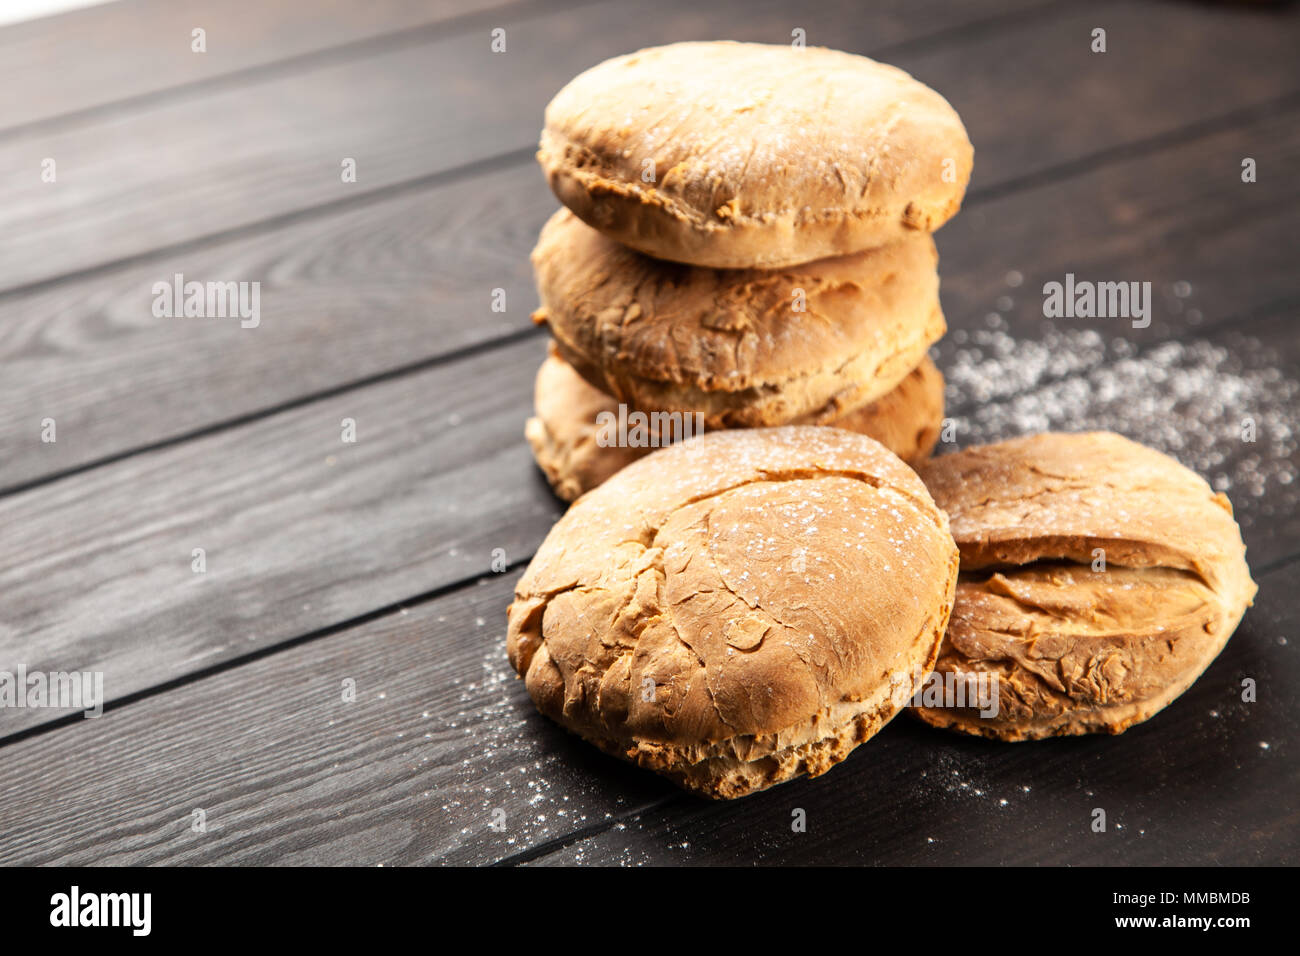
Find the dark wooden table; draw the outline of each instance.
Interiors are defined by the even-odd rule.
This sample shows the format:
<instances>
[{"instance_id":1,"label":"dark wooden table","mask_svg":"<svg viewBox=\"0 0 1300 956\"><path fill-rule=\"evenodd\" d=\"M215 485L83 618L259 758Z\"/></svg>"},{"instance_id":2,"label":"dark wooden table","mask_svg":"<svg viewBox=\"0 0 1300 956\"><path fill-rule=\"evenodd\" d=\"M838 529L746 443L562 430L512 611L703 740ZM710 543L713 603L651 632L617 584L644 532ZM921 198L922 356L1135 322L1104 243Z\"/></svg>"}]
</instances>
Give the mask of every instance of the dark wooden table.
<instances>
[{"instance_id":1,"label":"dark wooden table","mask_svg":"<svg viewBox=\"0 0 1300 956\"><path fill-rule=\"evenodd\" d=\"M0 29L0 670L103 672L108 708L98 720L52 709L0 709L0 862L73 864L768 863L1296 863L1300 527L1296 443L1298 201L1300 197L1300 11L1191 3L1067 3L1048 0L657 3L586 2L130 0ZM1160 716L1122 736L1001 746L931 731L902 717L833 772L728 805L707 804L596 753L537 716L504 659L505 610L515 578L562 509L536 472L521 433L545 336L531 326L530 246L554 203L531 157L545 102L570 76L612 54L685 37L787 41L796 27L818 42L893 61L944 93L962 113L976 147L976 173L963 213L938 236L949 336L936 352L950 379L950 413L977 435L1010 434L1039 401L1053 428L1095 425L1094 409L1069 405L1072 375L1104 390L1106 367L1169 347L1218 350L1217 371L1188 402L1212 423L1260 415L1259 444L1226 443L1215 475L1262 474L1256 487L1230 486L1261 593L1236 636L1198 684ZM1151 326L1044 320L1040 286L1065 274L1153 282L1157 304ZM261 282L261 322L153 316L153 285L179 272L189 280ZM1032 381L999 374L988 393L971 370L1019 351L1045 368ZM1257 182L1241 182L1242 158L1257 160ZM1094 807L1108 811L1107 832L1091 832ZM807 811L807 833L791 832L793 809ZM1257 680L1258 701L1241 700L1244 677ZM1096 27L1106 29L1106 53L1090 50ZM205 30L206 53L191 51L193 29ZM356 442L341 441L343 419L356 421ZM492 311L493 289L505 289L508 310ZM489 49L496 27L505 29L506 52ZM1085 356L1089 331L1105 355Z\"/></svg>"}]
</instances>

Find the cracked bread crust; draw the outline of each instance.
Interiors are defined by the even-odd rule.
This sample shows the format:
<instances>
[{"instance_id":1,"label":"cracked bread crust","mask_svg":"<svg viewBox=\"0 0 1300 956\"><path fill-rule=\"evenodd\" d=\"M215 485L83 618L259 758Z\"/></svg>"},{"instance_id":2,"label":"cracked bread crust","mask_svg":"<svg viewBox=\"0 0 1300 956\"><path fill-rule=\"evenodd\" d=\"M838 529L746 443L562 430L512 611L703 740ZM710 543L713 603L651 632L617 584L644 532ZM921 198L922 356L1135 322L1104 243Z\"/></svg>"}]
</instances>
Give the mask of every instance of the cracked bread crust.
<instances>
[{"instance_id":1,"label":"cracked bread crust","mask_svg":"<svg viewBox=\"0 0 1300 956\"><path fill-rule=\"evenodd\" d=\"M602 413L617 415L618 401L595 388L560 358L554 347L539 370L535 387L535 414L526 422L525 433L536 459L558 497L571 501L597 486L624 467L654 450L649 447L599 446L600 426L596 418ZM944 408L944 379L928 355L896 388L864 407L840 416L815 416L811 422L859 432L880 442L914 468L926 460L940 433Z\"/></svg>"},{"instance_id":2,"label":"cracked bread crust","mask_svg":"<svg viewBox=\"0 0 1300 956\"><path fill-rule=\"evenodd\" d=\"M927 723L992 738L1013 741L1098 732L1116 734L1162 710L1193 683L1225 645L1257 592L1245 560L1245 550L1227 498L1173 459L1111 433L1037 435L942 456L920 470L938 504L948 512L962 559L955 606L936 670L962 679L996 673L999 684L998 714L986 719L974 709L919 707L912 710ZM1096 548L1105 553L1105 571L1092 571Z\"/></svg>"},{"instance_id":3,"label":"cracked bread crust","mask_svg":"<svg viewBox=\"0 0 1300 956\"><path fill-rule=\"evenodd\" d=\"M772 268L863 251L917 232L933 232L958 211L971 173L974 152L958 115L942 96L898 69L860 56L828 49L727 42L686 42L648 49L604 61L570 81L547 106L538 159L556 196L586 222L619 242L655 257L714 268Z\"/></svg>"},{"instance_id":4,"label":"cracked bread crust","mask_svg":"<svg viewBox=\"0 0 1300 956\"><path fill-rule=\"evenodd\" d=\"M711 433L658 451L624 469L574 504L551 531L518 584L508 616L508 653L540 711L601 748L664 775L695 793L731 799L801 774L820 775L900 710L933 662L950 612L958 559L943 516L912 471L879 444L861 435L820 426L791 427Z\"/></svg>"},{"instance_id":5,"label":"cracked bread crust","mask_svg":"<svg viewBox=\"0 0 1300 956\"><path fill-rule=\"evenodd\" d=\"M609 240L562 209L546 223L532 256L542 307L535 318L548 323L562 357L597 388L644 411L704 412L708 429L785 424L831 410L830 417L860 408L892 390L916 367L946 328L939 302L936 251L931 237L922 233L873 251L784 269L719 271L656 261Z\"/></svg>"}]
</instances>

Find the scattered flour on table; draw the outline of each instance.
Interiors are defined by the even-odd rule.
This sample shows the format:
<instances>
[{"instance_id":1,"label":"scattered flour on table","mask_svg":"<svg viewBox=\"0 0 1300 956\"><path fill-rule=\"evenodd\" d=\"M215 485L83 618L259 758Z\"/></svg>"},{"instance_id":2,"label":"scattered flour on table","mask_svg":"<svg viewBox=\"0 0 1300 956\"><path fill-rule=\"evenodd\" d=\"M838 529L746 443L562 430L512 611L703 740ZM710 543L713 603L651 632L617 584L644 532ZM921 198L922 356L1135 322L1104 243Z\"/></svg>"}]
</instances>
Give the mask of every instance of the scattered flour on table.
<instances>
[{"instance_id":1,"label":"scattered flour on table","mask_svg":"<svg viewBox=\"0 0 1300 956\"><path fill-rule=\"evenodd\" d=\"M1121 338L1107 340L1096 330L1063 330L1044 321L1040 335L1033 340L1017 339L999 327L954 330L939 346L939 363L947 378L949 413L956 423L957 445L963 447L1041 431L1111 430L1173 456L1234 498L1277 498L1265 503L1259 512L1290 511L1296 497L1298 461L1295 427L1300 385L1274 366L1271 350L1254 338L1235 334L1222 344L1201 339L1137 345ZM1254 422L1255 442L1243 442L1243 426L1248 418Z\"/></svg>"},{"instance_id":2,"label":"scattered flour on table","mask_svg":"<svg viewBox=\"0 0 1300 956\"><path fill-rule=\"evenodd\" d=\"M498 856L506 856L597 822L611 820L624 802L623 796L601 800L574 783L575 772L537 734L533 708L506 655L504 634L488 640L490 649L482 663L482 675L476 680L455 679L451 684L458 693L458 708L443 718L443 726L464 736L466 747L459 762L456 785L445 789L441 810L458 825L461 845L491 841ZM489 825L498 809L504 812L503 830L494 831Z\"/></svg>"}]
</instances>

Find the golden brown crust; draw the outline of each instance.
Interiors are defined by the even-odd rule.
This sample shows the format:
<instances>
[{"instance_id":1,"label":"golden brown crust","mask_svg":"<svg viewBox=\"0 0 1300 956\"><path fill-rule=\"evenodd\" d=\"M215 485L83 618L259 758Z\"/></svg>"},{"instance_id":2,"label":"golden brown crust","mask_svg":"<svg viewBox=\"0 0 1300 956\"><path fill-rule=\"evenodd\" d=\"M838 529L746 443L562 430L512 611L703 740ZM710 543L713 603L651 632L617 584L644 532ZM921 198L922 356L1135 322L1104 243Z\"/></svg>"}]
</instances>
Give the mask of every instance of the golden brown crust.
<instances>
[{"instance_id":1,"label":"golden brown crust","mask_svg":"<svg viewBox=\"0 0 1300 956\"><path fill-rule=\"evenodd\" d=\"M612 238L652 256L714 268L778 267L856 252L939 227L958 210L971 173L973 151L959 117L943 97L896 68L835 50L727 42L698 42L657 47L605 61L573 79L548 105L538 158L557 197L585 221Z\"/></svg>"},{"instance_id":2,"label":"golden brown crust","mask_svg":"<svg viewBox=\"0 0 1300 956\"><path fill-rule=\"evenodd\" d=\"M509 613L508 653L540 711L604 749L664 774L697 793L730 799L803 773L822 773L896 713L935 658L955 587L958 558L944 519L913 472L872 439L837 429L793 426L712 433L656 452L632 464L574 504L549 534L518 584Z\"/></svg>"},{"instance_id":3,"label":"golden brown crust","mask_svg":"<svg viewBox=\"0 0 1300 956\"><path fill-rule=\"evenodd\" d=\"M708 429L782 424L806 418L832 419L877 399L901 383L945 330L938 294L937 255L931 238L923 233L870 252L778 270L713 270L661 262L635 252L590 229L563 209L545 225L532 257L543 308L560 354L594 386L643 411L703 412Z\"/></svg>"},{"instance_id":4,"label":"golden brown crust","mask_svg":"<svg viewBox=\"0 0 1300 956\"><path fill-rule=\"evenodd\" d=\"M649 434L647 446L600 445L601 414L618 415L618 401L593 387L552 350L537 374L535 389L535 413L526 424L525 433L537 461L558 496L571 502L627 465L671 441L672 435ZM869 405L832 420L814 422L861 433L882 443L915 469L928 458L942 427L945 381L928 356L896 388Z\"/></svg>"},{"instance_id":5,"label":"golden brown crust","mask_svg":"<svg viewBox=\"0 0 1300 956\"><path fill-rule=\"evenodd\" d=\"M948 512L963 564L956 605L936 670L963 679L996 673L999 682L998 715L982 718L973 708L919 707L914 712L929 723L1008 741L1093 732L1117 733L1153 715L1184 691L1211 662L1234 631L1256 591L1244 557L1245 550L1227 498L1171 458L1116 435L1051 433L975 448L935 459L920 470L937 503Z\"/></svg>"},{"instance_id":6,"label":"golden brown crust","mask_svg":"<svg viewBox=\"0 0 1300 956\"><path fill-rule=\"evenodd\" d=\"M883 444L915 469L928 460L942 430L945 406L944 401L945 382L942 373L927 355L895 388L867 405L828 421L814 422L865 434Z\"/></svg>"}]
</instances>

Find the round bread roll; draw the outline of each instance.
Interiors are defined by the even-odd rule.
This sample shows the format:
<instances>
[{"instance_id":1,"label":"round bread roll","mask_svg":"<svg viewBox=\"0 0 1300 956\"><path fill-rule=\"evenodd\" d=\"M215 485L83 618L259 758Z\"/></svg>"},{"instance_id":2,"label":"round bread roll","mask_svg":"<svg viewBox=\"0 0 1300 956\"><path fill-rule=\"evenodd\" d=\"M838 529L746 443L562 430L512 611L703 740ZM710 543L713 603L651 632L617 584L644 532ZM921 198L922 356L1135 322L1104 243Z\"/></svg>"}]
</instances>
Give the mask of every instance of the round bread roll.
<instances>
[{"instance_id":1,"label":"round bread roll","mask_svg":"<svg viewBox=\"0 0 1300 956\"><path fill-rule=\"evenodd\" d=\"M959 560L946 521L915 474L881 445L862 435L812 425L712 433L662 449L630 465L574 504L549 533L517 586L508 617L508 653L539 711L603 750L663 774L688 790L713 798L736 798L805 773L816 776L842 760L900 710L934 660L949 613Z\"/></svg>"},{"instance_id":2,"label":"round bread roll","mask_svg":"<svg viewBox=\"0 0 1300 956\"><path fill-rule=\"evenodd\" d=\"M954 706L919 706L914 712L931 724L992 738L1014 741L1099 732L1117 734L1157 713L1191 685L1225 645L1256 593L1229 501L1195 474L1167 456L1110 433L1063 434L1049 432L935 458L920 472L939 506L948 512L962 559L955 609L935 672L954 686L997 685L997 707Z\"/></svg>"},{"instance_id":3,"label":"round bread roll","mask_svg":"<svg viewBox=\"0 0 1300 956\"><path fill-rule=\"evenodd\" d=\"M703 412L707 429L785 424L805 418L827 420L865 405L898 386L946 329L939 301L936 248L928 234L917 234L876 250L780 270L714 270L657 261L609 240L562 209L544 227L532 257L542 305L535 318L549 324L561 356L596 387L642 411Z\"/></svg>"},{"instance_id":4,"label":"round bread roll","mask_svg":"<svg viewBox=\"0 0 1300 956\"><path fill-rule=\"evenodd\" d=\"M538 464L557 495L567 501L573 501L587 491L599 485L616 472L652 451L653 447L633 447L625 444L601 445L598 441L601 429L597 416L608 411L617 414L617 402L591 385L556 354L552 344L551 352L538 371L534 393L535 414L526 421L525 434ZM656 432L653 436L654 447L667 443Z\"/></svg>"},{"instance_id":5,"label":"round bread roll","mask_svg":"<svg viewBox=\"0 0 1300 956\"><path fill-rule=\"evenodd\" d=\"M556 196L582 219L615 240L658 258L717 268L779 267L862 251L912 233L934 231L958 211L971 171L974 153L960 118L944 98L901 70L860 56L827 49L726 42L688 42L653 48L607 60L576 77L547 106L538 159Z\"/></svg>"},{"instance_id":6,"label":"round bread roll","mask_svg":"<svg viewBox=\"0 0 1300 956\"><path fill-rule=\"evenodd\" d=\"M656 420L647 416L645 444L638 446L625 443L601 444L602 414L618 420L618 401L590 385L552 350L537 374L535 389L535 415L528 420L524 431L537 461L558 496L570 502L595 487L628 464L671 442L686 430L687 420L680 417L666 423L667 428L655 428ZM928 356L897 387L879 399L839 418L820 423L862 433L880 442L914 468L927 459L941 431L944 406L944 378Z\"/></svg>"}]
</instances>

